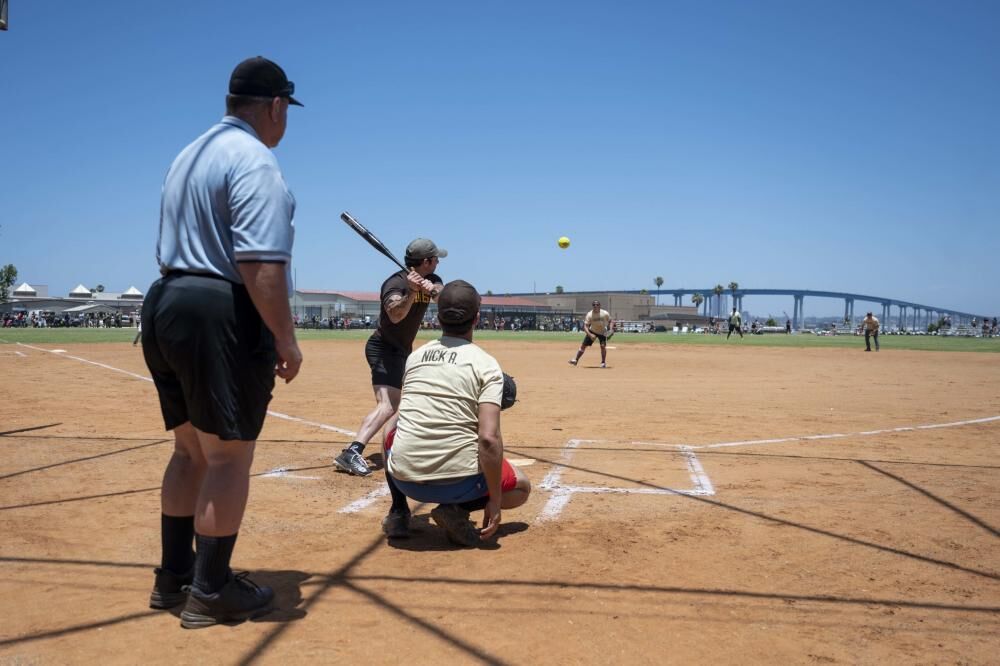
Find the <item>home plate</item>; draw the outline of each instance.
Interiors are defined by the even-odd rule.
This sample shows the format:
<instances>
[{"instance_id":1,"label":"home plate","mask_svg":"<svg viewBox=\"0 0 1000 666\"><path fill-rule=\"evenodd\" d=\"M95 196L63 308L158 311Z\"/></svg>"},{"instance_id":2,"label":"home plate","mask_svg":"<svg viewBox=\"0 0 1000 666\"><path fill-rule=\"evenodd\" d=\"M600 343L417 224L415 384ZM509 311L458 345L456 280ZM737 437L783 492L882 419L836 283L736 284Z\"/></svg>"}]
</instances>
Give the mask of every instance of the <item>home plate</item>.
<instances>
[{"instance_id":1,"label":"home plate","mask_svg":"<svg viewBox=\"0 0 1000 666\"><path fill-rule=\"evenodd\" d=\"M509 463L516 466L529 466L535 463L536 461L535 459L525 458L520 458L516 459L512 459L508 460Z\"/></svg>"}]
</instances>

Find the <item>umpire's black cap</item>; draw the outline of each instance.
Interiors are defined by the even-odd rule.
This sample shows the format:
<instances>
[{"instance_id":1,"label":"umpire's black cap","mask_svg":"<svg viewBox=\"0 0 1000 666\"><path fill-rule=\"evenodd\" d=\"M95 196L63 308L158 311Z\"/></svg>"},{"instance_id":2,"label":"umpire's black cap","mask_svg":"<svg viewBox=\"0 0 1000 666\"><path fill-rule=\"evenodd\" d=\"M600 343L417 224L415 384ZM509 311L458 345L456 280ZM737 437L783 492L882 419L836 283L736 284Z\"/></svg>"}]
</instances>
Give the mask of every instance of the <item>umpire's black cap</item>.
<instances>
[{"instance_id":1,"label":"umpire's black cap","mask_svg":"<svg viewBox=\"0 0 1000 666\"><path fill-rule=\"evenodd\" d=\"M238 64L232 73L229 84L229 93L233 95L243 95L259 97L286 97L291 105L305 106L292 96L296 90L293 82L289 81L283 69L275 63L261 56L256 56L245 60Z\"/></svg>"}]
</instances>

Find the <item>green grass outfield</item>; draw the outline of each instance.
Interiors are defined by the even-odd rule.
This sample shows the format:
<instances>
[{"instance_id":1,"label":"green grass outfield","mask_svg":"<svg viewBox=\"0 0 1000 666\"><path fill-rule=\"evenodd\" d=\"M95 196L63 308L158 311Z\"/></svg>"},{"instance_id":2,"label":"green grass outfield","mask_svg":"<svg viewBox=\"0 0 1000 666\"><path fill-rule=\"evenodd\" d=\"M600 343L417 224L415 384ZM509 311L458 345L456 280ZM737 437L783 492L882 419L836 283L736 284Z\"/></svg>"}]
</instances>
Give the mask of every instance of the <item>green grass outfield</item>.
<instances>
[{"instance_id":1,"label":"green grass outfield","mask_svg":"<svg viewBox=\"0 0 1000 666\"><path fill-rule=\"evenodd\" d=\"M836 336L819 336L811 334L785 334L747 335L742 340L734 335L727 341L725 335L654 333L619 333L610 341L614 347L635 344L696 345L730 345L772 347L818 348L843 348L864 349L863 337L846 335ZM122 342L132 342L136 329L102 329L57 328L53 329L0 329L0 345L21 342L27 344L56 344ZM880 339L882 351L905 350L979 352L1000 352L1000 338L993 339L927 336L894 336L882 335ZM476 339L533 342L557 342L565 344L569 350L577 347L582 338L581 333L478 331ZM365 340L371 331L363 330L336 331L300 329L298 333L299 340ZM420 331L417 339L426 340L439 336L438 331Z\"/></svg>"}]
</instances>

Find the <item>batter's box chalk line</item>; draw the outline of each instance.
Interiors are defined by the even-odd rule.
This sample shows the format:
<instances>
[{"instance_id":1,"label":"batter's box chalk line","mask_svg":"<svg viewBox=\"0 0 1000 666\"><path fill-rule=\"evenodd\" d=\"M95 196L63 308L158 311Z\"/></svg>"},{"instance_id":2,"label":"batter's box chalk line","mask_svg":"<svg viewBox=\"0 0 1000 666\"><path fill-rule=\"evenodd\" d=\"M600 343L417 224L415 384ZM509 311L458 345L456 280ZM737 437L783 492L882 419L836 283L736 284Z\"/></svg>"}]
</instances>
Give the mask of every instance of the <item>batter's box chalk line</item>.
<instances>
[{"instance_id":1,"label":"batter's box chalk line","mask_svg":"<svg viewBox=\"0 0 1000 666\"><path fill-rule=\"evenodd\" d=\"M677 446L676 450L684 459L692 484L691 488L678 489L674 488L632 488L570 485L561 483L562 475L582 444L597 443L604 443L605 440L570 439L563 449L559 460L538 486L540 490L550 492L551 496L539 515L538 522L552 521L560 515L575 493L599 494L708 496L715 495L715 489L693 450L689 447Z\"/></svg>"}]
</instances>

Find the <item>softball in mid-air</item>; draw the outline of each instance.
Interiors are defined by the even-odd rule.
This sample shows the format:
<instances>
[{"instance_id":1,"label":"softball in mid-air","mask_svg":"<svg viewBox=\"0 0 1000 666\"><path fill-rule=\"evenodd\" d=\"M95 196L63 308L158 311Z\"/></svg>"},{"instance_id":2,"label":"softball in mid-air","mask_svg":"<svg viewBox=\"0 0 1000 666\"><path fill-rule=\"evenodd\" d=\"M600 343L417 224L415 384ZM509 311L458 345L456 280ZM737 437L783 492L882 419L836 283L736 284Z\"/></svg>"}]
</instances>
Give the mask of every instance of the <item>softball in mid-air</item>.
<instances>
[{"instance_id":1,"label":"softball in mid-air","mask_svg":"<svg viewBox=\"0 0 1000 666\"><path fill-rule=\"evenodd\" d=\"M570 244L570 240L567 236L563 236L558 239L558 246L563 249L568 248Z\"/></svg>"}]
</instances>

